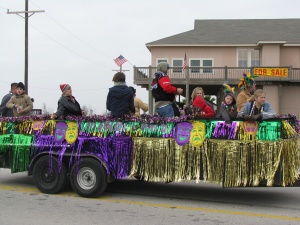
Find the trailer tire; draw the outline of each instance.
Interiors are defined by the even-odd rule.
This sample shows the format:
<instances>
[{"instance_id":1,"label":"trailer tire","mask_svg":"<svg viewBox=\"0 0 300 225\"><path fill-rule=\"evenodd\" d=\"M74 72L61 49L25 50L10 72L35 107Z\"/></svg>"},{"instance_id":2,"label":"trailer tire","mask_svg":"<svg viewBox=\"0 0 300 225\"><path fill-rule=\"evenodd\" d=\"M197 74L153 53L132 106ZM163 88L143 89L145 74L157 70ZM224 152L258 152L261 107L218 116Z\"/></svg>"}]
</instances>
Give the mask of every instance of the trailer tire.
<instances>
[{"instance_id":1,"label":"trailer tire","mask_svg":"<svg viewBox=\"0 0 300 225\"><path fill-rule=\"evenodd\" d=\"M57 193L64 189L66 187L67 181L67 170L65 165L62 161L61 171L59 171L58 164L59 166L58 159L55 157L45 155L38 159L33 168L33 178L34 182L37 187L42 193L53 194ZM49 164L52 160L52 165ZM51 160L50 162L50 157L52 157Z\"/></svg>"},{"instance_id":2,"label":"trailer tire","mask_svg":"<svg viewBox=\"0 0 300 225\"><path fill-rule=\"evenodd\" d=\"M103 166L98 160L90 158L82 158L79 165L75 164L72 167L70 178L71 184L75 192L79 195L83 197L98 197L106 190L107 186L107 174L106 170Z\"/></svg>"}]
</instances>

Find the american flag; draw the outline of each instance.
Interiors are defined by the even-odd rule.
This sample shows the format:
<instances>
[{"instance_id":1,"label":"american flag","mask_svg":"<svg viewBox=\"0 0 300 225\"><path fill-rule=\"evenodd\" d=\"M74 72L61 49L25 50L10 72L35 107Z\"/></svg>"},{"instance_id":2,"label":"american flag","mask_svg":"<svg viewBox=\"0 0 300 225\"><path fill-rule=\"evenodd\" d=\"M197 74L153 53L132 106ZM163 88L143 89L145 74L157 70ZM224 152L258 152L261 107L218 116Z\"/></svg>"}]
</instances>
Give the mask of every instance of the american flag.
<instances>
[{"instance_id":1,"label":"american flag","mask_svg":"<svg viewBox=\"0 0 300 225\"><path fill-rule=\"evenodd\" d=\"M117 65L120 66L127 61L121 54L120 56L115 59L114 60Z\"/></svg>"},{"instance_id":2,"label":"american flag","mask_svg":"<svg viewBox=\"0 0 300 225\"><path fill-rule=\"evenodd\" d=\"M183 65L183 70L185 70L187 65L187 60L186 55L185 53Z\"/></svg>"}]
</instances>

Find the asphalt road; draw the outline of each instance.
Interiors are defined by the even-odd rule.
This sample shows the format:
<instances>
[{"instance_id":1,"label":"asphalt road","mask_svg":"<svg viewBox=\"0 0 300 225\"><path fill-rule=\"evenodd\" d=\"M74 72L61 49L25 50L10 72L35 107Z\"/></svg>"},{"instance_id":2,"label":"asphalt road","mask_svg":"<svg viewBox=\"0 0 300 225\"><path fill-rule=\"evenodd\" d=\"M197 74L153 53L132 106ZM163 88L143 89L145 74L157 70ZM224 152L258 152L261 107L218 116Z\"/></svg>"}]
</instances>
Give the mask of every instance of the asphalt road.
<instances>
[{"instance_id":1,"label":"asphalt road","mask_svg":"<svg viewBox=\"0 0 300 225\"><path fill-rule=\"evenodd\" d=\"M107 225L114 224L126 225L133 224L172 224L176 225L183 224L263 224L300 224L300 183L299 179L293 187L272 187L222 188L218 185L201 182L164 183L160 182L156 183L143 182L132 179L121 180L110 183L107 190L100 198L89 199L80 197L70 188L65 192L55 195L49 195L40 193L33 183L32 177L28 177L26 173L10 174L6 169L0 169L0 225L36 225L41 224L45 225L60 224L66 225L77 224L103 224Z\"/></svg>"}]
</instances>

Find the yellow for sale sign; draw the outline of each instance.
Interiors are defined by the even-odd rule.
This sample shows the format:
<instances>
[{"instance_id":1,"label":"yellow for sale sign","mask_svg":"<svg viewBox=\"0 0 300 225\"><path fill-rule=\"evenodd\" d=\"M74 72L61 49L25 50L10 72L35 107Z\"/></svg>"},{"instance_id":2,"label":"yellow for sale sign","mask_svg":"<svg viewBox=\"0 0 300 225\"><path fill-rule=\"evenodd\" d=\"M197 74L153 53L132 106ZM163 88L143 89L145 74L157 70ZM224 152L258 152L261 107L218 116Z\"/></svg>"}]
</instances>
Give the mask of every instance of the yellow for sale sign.
<instances>
[{"instance_id":1,"label":"yellow for sale sign","mask_svg":"<svg viewBox=\"0 0 300 225\"><path fill-rule=\"evenodd\" d=\"M261 68L258 67L254 68L254 75L263 76L268 76L283 77L287 77L288 75L288 68Z\"/></svg>"}]
</instances>

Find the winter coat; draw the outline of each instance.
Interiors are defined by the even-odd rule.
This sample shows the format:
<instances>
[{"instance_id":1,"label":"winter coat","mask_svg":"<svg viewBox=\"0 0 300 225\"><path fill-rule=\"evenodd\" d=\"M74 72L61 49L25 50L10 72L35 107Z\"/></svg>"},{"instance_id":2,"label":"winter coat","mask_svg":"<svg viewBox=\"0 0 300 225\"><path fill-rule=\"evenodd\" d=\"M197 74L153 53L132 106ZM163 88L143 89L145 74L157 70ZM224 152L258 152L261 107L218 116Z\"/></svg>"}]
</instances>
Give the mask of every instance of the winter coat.
<instances>
[{"instance_id":1,"label":"winter coat","mask_svg":"<svg viewBox=\"0 0 300 225\"><path fill-rule=\"evenodd\" d=\"M196 108L196 112L195 116L200 117L214 117L215 114L213 109L208 105L204 99L198 96L197 95L192 104L192 106Z\"/></svg>"},{"instance_id":2,"label":"winter coat","mask_svg":"<svg viewBox=\"0 0 300 225\"><path fill-rule=\"evenodd\" d=\"M0 109L0 118L1 116L4 117L12 117L14 116L13 111L13 109L9 108L6 107L7 102L10 100L13 95L14 94L10 92L4 96L1 102Z\"/></svg>"},{"instance_id":3,"label":"winter coat","mask_svg":"<svg viewBox=\"0 0 300 225\"><path fill-rule=\"evenodd\" d=\"M235 97L233 93L227 93L224 95L224 99L221 105L219 115L218 113L217 117L222 118L225 120L225 123L230 124L231 122L231 118L236 118L238 113L237 110ZM227 95L229 95L233 98L233 102L229 105L225 103L225 99Z\"/></svg>"},{"instance_id":4,"label":"winter coat","mask_svg":"<svg viewBox=\"0 0 300 225\"><path fill-rule=\"evenodd\" d=\"M121 117L125 115L131 115L131 113L135 113L134 100L134 98L132 90L126 85L116 85L110 88L109 87L109 92L107 96L106 106L107 110L111 111L111 116L114 117Z\"/></svg>"},{"instance_id":5,"label":"winter coat","mask_svg":"<svg viewBox=\"0 0 300 225\"><path fill-rule=\"evenodd\" d=\"M58 105L56 113L55 113L57 117L58 118L62 116L63 117L72 116L82 116L82 111L80 105L76 100L74 96L70 97L65 96L61 96L59 100L58 101ZM73 97L73 102L72 100Z\"/></svg>"},{"instance_id":6,"label":"winter coat","mask_svg":"<svg viewBox=\"0 0 300 225\"><path fill-rule=\"evenodd\" d=\"M13 109L13 113L15 117L23 116L27 116L31 114L31 110L33 109L33 104L30 97L24 93L25 94L20 95L16 95L12 96L8 102L7 102L6 106L7 108L11 108ZM17 108L15 106L16 104L22 107L22 109L24 112L20 114L20 113L17 112Z\"/></svg>"},{"instance_id":7,"label":"winter coat","mask_svg":"<svg viewBox=\"0 0 300 225\"><path fill-rule=\"evenodd\" d=\"M270 104L266 102L265 103L263 106L263 109L261 113L262 115L262 120L268 119L270 118L274 118L276 116L276 112L272 109ZM246 103L243 109L238 113L238 117L241 118L246 115L250 115L252 107L253 107L254 102L248 102L250 103ZM253 114L256 115L258 114Z\"/></svg>"},{"instance_id":8,"label":"winter coat","mask_svg":"<svg viewBox=\"0 0 300 225\"><path fill-rule=\"evenodd\" d=\"M177 88L176 87L171 85L168 75L160 71L159 71L155 73L155 77L153 80L151 88L152 88L152 94L155 100L155 102L163 101L167 101L171 102L173 101L175 97L175 93L177 92Z\"/></svg>"}]
</instances>

